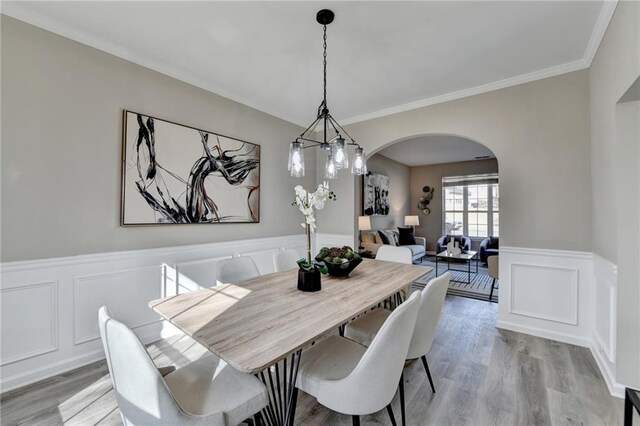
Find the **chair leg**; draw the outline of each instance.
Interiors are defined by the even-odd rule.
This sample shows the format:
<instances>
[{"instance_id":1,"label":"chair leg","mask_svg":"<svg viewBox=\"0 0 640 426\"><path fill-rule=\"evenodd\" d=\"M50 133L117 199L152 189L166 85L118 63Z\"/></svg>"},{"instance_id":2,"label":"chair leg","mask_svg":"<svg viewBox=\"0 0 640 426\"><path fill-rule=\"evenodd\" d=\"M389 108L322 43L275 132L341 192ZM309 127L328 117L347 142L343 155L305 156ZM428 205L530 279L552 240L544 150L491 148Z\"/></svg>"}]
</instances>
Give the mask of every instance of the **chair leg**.
<instances>
[{"instance_id":1,"label":"chair leg","mask_svg":"<svg viewBox=\"0 0 640 426\"><path fill-rule=\"evenodd\" d=\"M399 385L399 392L401 408L401 418L402 426L406 426L406 420L405 405L404 384L404 375L402 372Z\"/></svg>"},{"instance_id":2,"label":"chair leg","mask_svg":"<svg viewBox=\"0 0 640 426\"><path fill-rule=\"evenodd\" d=\"M254 424L257 426L262 426L261 415L260 413L256 413L254 416Z\"/></svg>"},{"instance_id":3,"label":"chair leg","mask_svg":"<svg viewBox=\"0 0 640 426\"><path fill-rule=\"evenodd\" d=\"M489 301L493 300L492 299L493 294L494 290L495 283L496 279L494 278L493 277L492 285L489 297Z\"/></svg>"},{"instance_id":4,"label":"chair leg","mask_svg":"<svg viewBox=\"0 0 640 426\"><path fill-rule=\"evenodd\" d=\"M425 355L424 354L421 358L426 372L428 378L433 392L434 393L436 392L435 389L431 374L428 365L427 360Z\"/></svg>"},{"instance_id":5,"label":"chair leg","mask_svg":"<svg viewBox=\"0 0 640 426\"><path fill-rule=\"evenodd\" d=\"M389 415L391 422L392 426L397 426L391 405L390 403L387 407L387 411Z\"/></svg>"},{"instance_id":6,"label":"chair leg","mask_svg":"<svg viewBox=\"0 0 640 426\"><path fill-rule=\"evenodd\" d=\"M355 426L360 426L360 420L358 415L353 415L352 418L352 425Z\"/></svg>"}]
</instances>

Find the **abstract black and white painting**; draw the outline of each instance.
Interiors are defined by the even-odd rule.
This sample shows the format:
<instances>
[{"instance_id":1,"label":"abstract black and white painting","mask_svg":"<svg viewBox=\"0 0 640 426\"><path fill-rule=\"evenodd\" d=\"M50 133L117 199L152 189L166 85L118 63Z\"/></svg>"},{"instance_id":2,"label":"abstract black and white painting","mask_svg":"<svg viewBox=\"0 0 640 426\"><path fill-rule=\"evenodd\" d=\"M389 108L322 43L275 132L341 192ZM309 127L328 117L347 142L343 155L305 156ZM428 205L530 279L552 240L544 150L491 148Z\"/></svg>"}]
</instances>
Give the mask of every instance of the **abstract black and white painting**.
<instances>
[{"instance_id":1,"label":"abstract black and white painting","mask_svg":"<svg viewBox=\"0 0 640 426\"><path fill-rule=\"evenodd\" d=\"M260 146L255 144L159 119L130 111L124 111L123 138L122 200L121 225L174 224L259 222L260 206L259 198L260 182Z\"/></svg>"},{"instance_id":2,"label":"abstract black and white painting","mask_svg":"<svg viewBox=\"0 0 640 426\"><path fill-rule=\"evenodd\" d=\"M364 177L363 194L363 209L365 215L388 215L390 210L389 193L389 177L384 175L373 173L369 173Z\"/></svg>"}]
</instances>

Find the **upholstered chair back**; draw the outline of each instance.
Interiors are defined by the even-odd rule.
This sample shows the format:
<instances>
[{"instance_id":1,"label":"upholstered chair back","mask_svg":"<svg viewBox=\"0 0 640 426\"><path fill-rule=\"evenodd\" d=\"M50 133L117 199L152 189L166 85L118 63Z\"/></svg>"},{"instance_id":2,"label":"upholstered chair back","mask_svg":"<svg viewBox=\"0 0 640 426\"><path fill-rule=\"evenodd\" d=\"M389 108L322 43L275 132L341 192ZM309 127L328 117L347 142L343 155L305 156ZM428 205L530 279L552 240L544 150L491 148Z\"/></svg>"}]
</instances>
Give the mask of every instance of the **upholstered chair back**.
<instances>
[{"instance_id":1,"label":"upholstered chair back","mask_svg":"<svg viewBox=\"0 0 640 426\"><path fill-rule=\"evenodd\" d=\"M353 414L363 414L376 412L385 408L392 400L396 392L413 332L422 295L416 291L412 296L391 313L379 331L353 371L343 379L333 381L323 386L318 396L318 400L321 404L332 407L338 412Z\"/></svg>"},{"instance_id":2,"label":"upholstered chair back","mask_svg":"<svg viewBox=\"0 0 640 426\"><path fill-rule=\"evenodd\" d=\"M283 250L279 250L273 254L273 263L275 271L278 272L293 269L297 267L297 262L301 257L296 250L290 249Z\"/></svg>"},{"instance_id":3,"label":"upholstered chair back","mask_svg":"<svg viewBox=\"0 0 640 426\"><path fill-rule=\"evenodd\" d=\"M406 247L399 247L387 245L383 245L377 251L375 259L401 263L412 264L412 253L410 249Z\"/></svg>"},{"instance_id":4,"label":"upholstered chair back","mask_svg":"<svg viewBox=\"0 0 640 426\"><path fill-rule=\"evenodd\" d=\"M407 359L414 359L419 358L427 353L431 347L435 334L441 313L442 308L450 280L450 272L444 274L429 281L429 282L422 291L421 304L417 320L408 354Z\"/></svg>"},{"instance_id":5,"label":"upholstered chair back","mask_svg":"<svg viewBox=\"0 0 640 426\"><path fill-rule=\"evenodd\" d=\"M248 256L240 256L219 261L217 267L217 284L236 283L254 278L260 275L258 268L252 258Z\"/></svg>"},{"instance_id":6,"label":"upholstered chair back","mask_svg":"<svg viewBox=\"0 0 640 426\"><path fill-rule=\"evenodd\" d=\"M136 335L124 324L112 318L106 307L100 307L98 314L99 327L106 358L119 408L124 425L183 424L195 424L179 407L161 375ZM225 424L221 414L219 423L211 419L211 424Z\"/></svg>"},{"instance_id":7,"label":"upholstered chair back","mask_svg":"<svg viewBox=\"0 0 640 426\"><path fill-rule=\"evenodd\" d=\"M487 259L489 274L492 278L494 278L498 279L499 277L499 256L489 256Z\"/></svg>"}]
</instances>

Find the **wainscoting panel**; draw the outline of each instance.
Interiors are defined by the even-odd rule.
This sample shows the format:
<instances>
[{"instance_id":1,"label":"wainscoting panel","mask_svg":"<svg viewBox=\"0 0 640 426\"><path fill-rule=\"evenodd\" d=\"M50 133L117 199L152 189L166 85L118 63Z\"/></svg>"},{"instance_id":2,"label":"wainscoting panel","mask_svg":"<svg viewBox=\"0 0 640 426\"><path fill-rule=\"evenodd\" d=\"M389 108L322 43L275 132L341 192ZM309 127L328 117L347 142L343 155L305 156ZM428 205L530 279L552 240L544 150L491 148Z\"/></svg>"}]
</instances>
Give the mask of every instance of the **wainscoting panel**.
<instances>
[{"instance_id":1,"label":"wainscoting panel","mask_svg":"<svg viewBox=\"0 0 640 426\"><path fill-rule=\"evenodd\" d=\"M142 268L76 277L74 281L74 301L73 305L74 313L74 344L77 345L101 338L96 318L98 309L102 306L106 306L112 315L134 329L160 321L160 317L144 307L149 301L163 297L164 291L164 264Z\"/></svg>"},{"instance_id":2,"label":"wainscoting panel","mask_svg":"<svg viewBox=\"0 0 640 426\"><path fill-rule=\"evenodd\" d=\"M279 249L294 249L301 253L305 252L305 235L296 235L123 252L97 254L29 261L3 263L0 284L2 324L0 362L0 387L3 392L76 368L104 357L97 324L97 309L104 304L119 318L132 327L144 343L152 342L175 331L174 327L159 319L148 307L148 302L157 298L175 294L177 290L184 292L215 284L217 262L222 259L245 254L253 257L262 273L273 272L272 254Z\"/></svg>"},{"instance_id":3,"label":"wainscoting panel","mask_svg":"<svg viewBox=\"0 0 640 426\"><path fill-rule=\"evenodd\" d=\"M57 293L58 285L57 281L29 284L1 289L1 334L2 338L1 355L1 366L58 350L58 321L57 314L58 306Z\"/></svg>"},{"instance_id":4,"label":"wainscoting panel","mask_svg":"<svg viewBox=\"0 0 640 426\"><path fill-rule=\"evenodd\" d=\"M550 250L508 247L500 247L500 274L498 327L526 333L563 342L589 347L591 342L593 286L591 253L556 250Z\"/></svg>"},{"instance_id":5,"label":"wainscoting panel","mask_svg":"<svg viewBox=\"0 0 640 426\"><path fill-rule=\"evenodd\" d=\"M349 246L355 250L357 250L357 244L353 235L349 234L331 234L317 233L315 237L316 251L323 247L327 247L338 246L336 247Z\"/></svg>"},{"instance_id":6,"label":"wainscoting panel","mask_svg":"<svg viewBox=\"0 0 640 426\"><path fill-rule=\"evenodd\" d=\"M511 288L510 313L524 316L573 325L577 325L578 321L578 269L572 269L513 263L511 263ZM548 297L554 295L553 299Z\"/></svg>"},{"instance_id":7,"label":"wainscoting panel","mask_svg":"<svg viewBox=\"0 0 640 426\"><path fill-rule=\"evenodd\" d=\"M594 298L593 303L594 321L591 351L599 367L611 394L620 398L624 398L624 386L618 383L615 374L616 369L617 321L617 265L595 254L593 254L593 262Z\"/></svg>"},{"instance_id":8,"label":"wainscoting panel","mask_svg":"<svg viewBox=\"0 0 640 426\"><path fill-rule=\"evenodd\" d=\"M595 287L594 310L594 338L603 351L606 358L611 363L615 362L616 342L617 298L617 269L616 265L597 255L594 255L594 279Z\"/></svg>"}]
</instances>

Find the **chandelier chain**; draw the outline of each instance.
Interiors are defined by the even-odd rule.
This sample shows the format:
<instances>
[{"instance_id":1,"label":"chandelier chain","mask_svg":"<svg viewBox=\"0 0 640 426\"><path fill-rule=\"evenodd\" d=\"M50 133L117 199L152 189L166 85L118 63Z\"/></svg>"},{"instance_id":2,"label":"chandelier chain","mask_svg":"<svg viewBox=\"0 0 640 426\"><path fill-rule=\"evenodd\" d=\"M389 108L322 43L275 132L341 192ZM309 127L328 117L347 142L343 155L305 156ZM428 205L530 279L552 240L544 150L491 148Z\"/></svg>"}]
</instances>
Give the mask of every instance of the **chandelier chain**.
<instances>
[{"instance_id":1,"label":"chandelier chain","mask_svg":"<svg viewBox=\"0 0 640 426\"><path fill-rule=\"evenodd\" d=\"M324 81L323 90L324 95L323 101L325 110L327 107L326 103L327 95L327 27L325 24L323 27L324 32L323 39L323 65L324 69L323 76Z\"/></svg>"}]
</instances>

